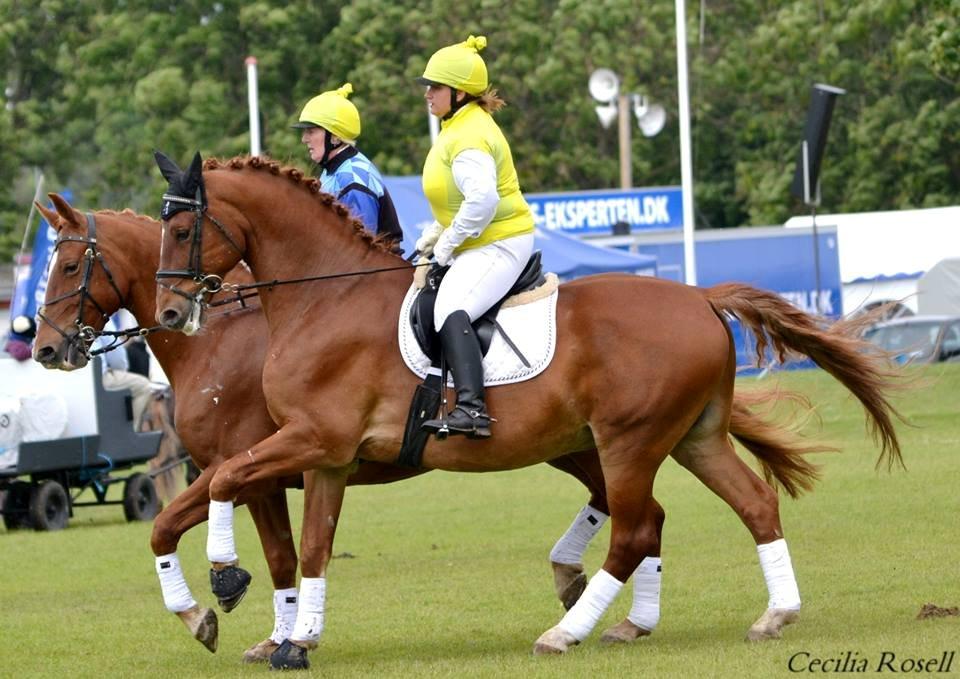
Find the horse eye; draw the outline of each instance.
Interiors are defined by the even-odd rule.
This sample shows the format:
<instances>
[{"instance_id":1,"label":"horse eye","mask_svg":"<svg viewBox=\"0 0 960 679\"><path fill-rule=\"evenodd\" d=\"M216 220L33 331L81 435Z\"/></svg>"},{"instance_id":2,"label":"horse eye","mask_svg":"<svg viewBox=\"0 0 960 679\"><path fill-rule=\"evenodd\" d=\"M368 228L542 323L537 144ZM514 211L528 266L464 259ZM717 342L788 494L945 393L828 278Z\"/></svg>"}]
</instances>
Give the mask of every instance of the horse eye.
<instances>
[{"instance_id":1,"label":"horse eye","mask_svg":"<svg viewBox=\"0 0 960 679\"><path fill-rule=\"evenodd\" d=\"M65 263L62 270L65 275L71 275L76 274L79 270L79 264L75 262L69 262Z\"/></svg>"},{"instance_id":2,"label":"horse eye","mask_svg":"<svg viewBox=\"0 0 960 679\"><path fill-rule=\"evenodd\" d=\"M176 231L175 231L174 235L177 242L184 242L188 240L190 236L190 231L186 229L181 229Z\"/></svg>"}]
</instances>

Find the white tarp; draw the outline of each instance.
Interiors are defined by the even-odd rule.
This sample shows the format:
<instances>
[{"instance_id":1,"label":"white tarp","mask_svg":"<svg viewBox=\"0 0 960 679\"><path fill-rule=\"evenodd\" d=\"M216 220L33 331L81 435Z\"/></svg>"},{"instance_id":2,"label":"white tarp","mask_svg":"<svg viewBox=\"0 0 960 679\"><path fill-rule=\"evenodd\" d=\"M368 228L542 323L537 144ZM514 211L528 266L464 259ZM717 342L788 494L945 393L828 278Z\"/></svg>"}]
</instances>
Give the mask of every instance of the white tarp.
<instances>
[{"instance_id":1,"label":"white tarp","mask_svg":"<svg viewBox=\"0 0 960 679\"><path fill-rule=\"evenodd\" d=\"M919 312L923 314L960 314L960 256L943 260L939 262L919 279L917 285Z\"/></svg>"}]
</instances>

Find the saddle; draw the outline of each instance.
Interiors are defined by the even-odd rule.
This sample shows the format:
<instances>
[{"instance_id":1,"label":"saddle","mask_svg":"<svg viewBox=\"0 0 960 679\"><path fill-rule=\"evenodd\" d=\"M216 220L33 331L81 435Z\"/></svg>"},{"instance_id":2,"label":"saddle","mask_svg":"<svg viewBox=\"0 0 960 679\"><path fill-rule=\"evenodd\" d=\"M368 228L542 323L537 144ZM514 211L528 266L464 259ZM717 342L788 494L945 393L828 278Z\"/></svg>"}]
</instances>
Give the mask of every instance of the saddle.
<instances>
[{"instance_id":1,"label":"saddle","mask_svg":"<svg viewBox=\"0 0 960 679\"><path fill-rule=\"evenodd\" d=\"M427 271L426 283L411 306L409 320L416 340L424 354L431 359L433 365L438 366L440 361L441 347L439 335L434 326L434 306L440 284L449 267L442 267L435 263ZM482 355L486 356L496 329L496 316L505 300L510 297L536 288L546 282L542 267L542 253L538 250L533 253L514 285L502 298L472 324L479 341Z\"/></svg>"},{"instance_id":2,"label":"saddle","mask_svg":"<svg viewBox=\"0 0 960 679\"><path fill-rule=\"evenodd\" d=\"M434 309L437 293L443 277L450 268L433 264L427 272L426 283L410 307L409 320L416 340L424 354L431 360L433 367L422 384L416 387L409 411L397 464L415 469L421 468L423 451L430 434L421 428L422 423L434 417L439 410L443 386L439 366L442 349L438 334L434 327ZM497 327L496 315L507 298L535 288L547 282L542 267L541 252L536 250L508 293L472 324L479 340L482 355L486 356Z\"/></svg>"}]
</instances>

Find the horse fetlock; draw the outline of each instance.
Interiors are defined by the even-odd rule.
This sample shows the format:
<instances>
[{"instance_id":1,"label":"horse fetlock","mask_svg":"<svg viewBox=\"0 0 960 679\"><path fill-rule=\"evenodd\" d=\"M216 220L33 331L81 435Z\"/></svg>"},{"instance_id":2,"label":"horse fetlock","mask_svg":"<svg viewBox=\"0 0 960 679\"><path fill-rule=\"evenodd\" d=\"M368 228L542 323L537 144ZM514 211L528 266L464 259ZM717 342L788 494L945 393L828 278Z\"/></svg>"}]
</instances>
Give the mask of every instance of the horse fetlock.
<instances>
[{"instance_id":1,"label":"horse fetlock","mask_svg":"<svg viewBox=\"0 0 960 679\"><path fill-rule=\"evenodd\" d=\"M623 621L605 631L600 638L600 642L606 644L629 643L639 639L650 635L651 631L636 625L628 619L624 619Z\"/></svg>"},{"instance_id":2,"label":"horse fetlock","mask_svg":"<svg viewBox=\"0 0 960 679\"><path fill-rule=\"evenodd\" d=\"M556 626L541 635L535 643L533 649L534 655L552 655L563 654L572 646L579 644L579 641L573 635L557 626Z\"/></svg>"},{"instance_id":3,"label":"horse fetlock","mask_svg":"<svg viewBox=\"0 0 960 679\"><path fill-rule=\"evenodd\" d=\"M287 670L302 670L309 669L310 665L307 655L307 649L300 645L289 640L285 640L270 656L270 665L271 669Z\"/></svg>"},{"instance_id":4,"label":"horse fetlock","mask_svg":"<svg viewBox=\"0 0 960 679\"><path fill-rule=\"evenodd\" d=\"M580 598L587 585L587 580L582 564L567 564L551 562L553 570L556 595L566 610L570 610Z\"/></svg>"},{"instance_id":5,"label":"horse fetlock","mask_svg":"<svg viewBox=\"0 0 960 679\"><path fill-rule=\"evenodd\" d=\"M218 568L216 564L210 571L211 590L217 598L221 609L225 612L231 612L240 602L246 593L252 578L249 572L233 564Z\"/></svg>"},{"instance_id":6,"label":"horse fetlock","mask_svg":"<svg viewBox=\"0 0 960 679\"><path fill-rule=\"evenodd\" d=\"M796 622L799 618L799 610L770 608L751 626L746 636L746 641L762 641L781 638L783 626Z\"/></svg>"},{"instance_id":7,"label":"horse fetlock","mask_svg":"<svg viewBox=\"0 0 960 679\"><path fill-rule=\"evenodd\" d=\"M243 654L243 662L251 664L258 663L268 663L273 653L281 646L271 638L267 638L245 650Z\"/></svg>"},{"instance_id":8,"label":"horse fetlock","mask_svg":"<svg viewBox=\"0 0 960 679\"><path fill-rule=\"evenodd\" d=\"M218 646L218 620L214 610L207 608L202 609L197 605L185 611L178 612L177 615L195 638L211 652L216 653Z\"/></svg>"}]
</instances>

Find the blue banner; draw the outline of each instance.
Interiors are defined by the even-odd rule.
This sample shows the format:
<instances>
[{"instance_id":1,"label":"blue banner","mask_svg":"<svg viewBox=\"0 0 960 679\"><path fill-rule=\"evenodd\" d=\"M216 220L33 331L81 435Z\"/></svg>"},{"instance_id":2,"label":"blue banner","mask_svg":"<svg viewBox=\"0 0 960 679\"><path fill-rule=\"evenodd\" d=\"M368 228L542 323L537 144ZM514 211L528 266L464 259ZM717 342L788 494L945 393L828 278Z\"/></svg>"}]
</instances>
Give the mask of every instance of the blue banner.
<instances>
[{"instance_id":1,"label":"blue banner","mask_svg":"<svg viewBox=\"0 0 960 679\"><path fill-rule=\"evenodd\" d=\"M45 297L49 269L48 265L53 252L57 236L56 230L41 217L34 240L30 262L17 267L16 285L10 308L10 320L22 315L33 320ZM68 190L59 192L68 202L72 200L72 193ZM28 341L33 338L19 336L17 333L10 333L15 337Z\"/></svg>"},{"instance_id":2,"label":"blue banner","mask_svg":"<svg viewBox=\"0 0 960 679\"><path fill-rule=\"evenodd\" d=\"M671 229L682 229L683 223L682 204L682 191L680 187L663 187L663 188L531 194L524 195L532 210L537 226L544 229L557 230L572 234L611 234L616 223L621 222L628 224L630 231L641 231Z\"/></svg>"}]
</instances>

